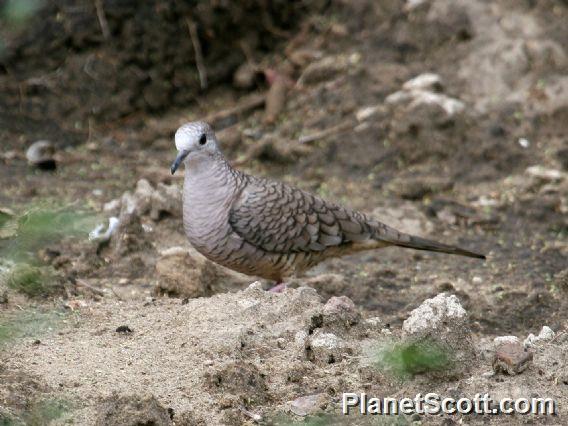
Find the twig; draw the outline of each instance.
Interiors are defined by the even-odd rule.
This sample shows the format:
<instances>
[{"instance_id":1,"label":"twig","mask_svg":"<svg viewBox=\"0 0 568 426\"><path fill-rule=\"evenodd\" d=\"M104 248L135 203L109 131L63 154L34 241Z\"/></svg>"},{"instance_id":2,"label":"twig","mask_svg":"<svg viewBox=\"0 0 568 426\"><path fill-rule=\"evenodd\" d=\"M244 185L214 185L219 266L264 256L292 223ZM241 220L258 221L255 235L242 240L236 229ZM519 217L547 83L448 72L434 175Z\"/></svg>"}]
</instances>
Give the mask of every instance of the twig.
<instances>
[{"instance_id":1,"label":"twig","mask_svg":"<svg viewBox=\"0 0 568 426\"><path fill-rule=\"evenodd\" d=\"M353 129L355 126L352 121L347 121L321 131L313 133L310 135L300 136L299 141L301 144L313 142L327 137L335 134L342 133L349 130Z\"/></svg>"},{"instance_id":2,"label":"twig","mask_svg":"<svg viewBox=\"0 0 568 426\"><path fill-rule=\"evenodd\" d=\"M197 31L197 27L194 21L188 18L186 20L191 40L193 45L196 65L199 76L201 89L203 90L207 89L208 85L207 78L207 72L203 60L202 50Z\"/></svg>"},{"instance_id":3,"label":"twig","mask_svg":"<svg viewBox=\"0 0 568 426\"><path fill-rule=\"evenodd\" d=\"M114 288L115 287L111 287L111 290L115 297L120 301L124 301L124 299L118 294L117 293Z\"/></svg>"},{"instance_id":4,"label":"twig","mask_svg":"<svg viewBox=\"0 0 568 426\"><path fill-rule=\"evenodd\" d=\"M88 289L94 293L102 297L105 296L105 292L100 289L94 287L81 279L76 279L75 281L78 286L84 287Z\"/></svg>"},{"instance_id":5,"label":"twig","mask_svg":"<svg viewBox=\"0 0 568 426\"><path fill-rule=\"evenodd\" d=\"M111 36L103 6L102 1L103 0L94 0L97 14L97 16L101 29L103 36L106 40L110 39Z\"/></svg>"},{"instance_id":6,"label":"twig","mask_svg":"<svg viewBox=\"0 0 568 426\"><path fill-rule=\"evenodd\" d=\"M239 408L242 413L253 420L255 422L259 422L263 419L261 415L259 414L254 413L248 410L243 406L240 406Z\"/></svg>"},{"instance_id":7,"label":"twig","mask_svg":"<svg viewBox=\"0 0 568 426\"><path fill-rule=\"evenodd\" d=\"M266 94L255 94L248 96L241 101L235 106L207 116L204 120L216 128L221 129L229 126L237 122L239 116L254 109L262 107L265 103L266 99Z\"/></svg>"}]
</instances>

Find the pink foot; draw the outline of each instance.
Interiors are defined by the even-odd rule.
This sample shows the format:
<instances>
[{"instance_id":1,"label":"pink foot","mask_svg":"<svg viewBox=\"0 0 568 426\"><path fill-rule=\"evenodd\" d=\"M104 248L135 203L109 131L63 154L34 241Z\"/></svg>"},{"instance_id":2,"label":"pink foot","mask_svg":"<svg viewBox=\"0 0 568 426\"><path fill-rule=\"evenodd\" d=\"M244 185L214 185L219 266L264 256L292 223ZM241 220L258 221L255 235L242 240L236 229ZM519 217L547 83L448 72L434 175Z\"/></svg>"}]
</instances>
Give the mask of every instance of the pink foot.
<instances>
[{"instance_id":1,"label":"pink foot","mask_svg":"<svg viewBox=\"0 0 568 426\"><path fill-rule=\"evenodd\" d=\"M280 283L278 283L272 287L267 291L275 293L280 293L284 291L287 287L287 284L282 282Z\"/></svg>"}]
</instances>

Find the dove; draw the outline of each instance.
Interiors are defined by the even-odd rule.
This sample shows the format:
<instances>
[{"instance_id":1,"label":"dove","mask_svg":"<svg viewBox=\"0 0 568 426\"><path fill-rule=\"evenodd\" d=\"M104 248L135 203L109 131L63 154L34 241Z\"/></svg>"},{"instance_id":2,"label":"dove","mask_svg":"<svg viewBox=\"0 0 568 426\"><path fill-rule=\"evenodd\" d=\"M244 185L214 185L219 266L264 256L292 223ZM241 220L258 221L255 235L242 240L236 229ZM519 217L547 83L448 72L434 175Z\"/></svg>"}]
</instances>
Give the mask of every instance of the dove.
<instances>
[{"instance_id":1,"label":"dove","mask_svg":"<svg viewBox=\"0 0 568 426\"><path fill-rule=\"evenodd\" d=\"M185 168L183 190L183 225L186 236L193 247L211 261L238 272L283 283L288 278L299 275L323 260L369 250L393 246L485 259L484 255L455 246L441 243L401 232L364 213L345 207L284 183L250 175L233 168L221 152L217 138L211 126L204 122L191 122L181 126L175 133L175 143L178 153L171 167L172 175L183 164Z\"/></svg>"}]
</instances>

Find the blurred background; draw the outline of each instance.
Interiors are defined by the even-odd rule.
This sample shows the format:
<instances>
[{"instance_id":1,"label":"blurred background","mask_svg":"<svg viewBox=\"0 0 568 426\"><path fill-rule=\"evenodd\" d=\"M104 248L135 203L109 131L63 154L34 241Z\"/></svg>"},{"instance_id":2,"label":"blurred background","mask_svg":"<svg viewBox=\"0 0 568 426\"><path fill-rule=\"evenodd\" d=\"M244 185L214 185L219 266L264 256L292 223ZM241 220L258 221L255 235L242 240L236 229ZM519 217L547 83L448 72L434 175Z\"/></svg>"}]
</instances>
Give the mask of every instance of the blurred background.
<instances>
[{"instance_id":1,"label":"blurred background","mask_svg":"<svg viewBox=\"0 0 568 426\"><path fill-rule=\"evenodd\" d=\"M533 331L546 323L556 330L567 327L568 244L568 2L560 0L344 0L283 1L84 0L0 0L0 314L3 318L0 343L41 331L32 318L51 327L95 302L142 301L155 297L192 298L245 288L252 279L228 273L188 252L181 225L180 176L169 176L169 166L175 155L173 133L184 122L203 119L214 125L226 157L244 171L282 180L369 213L402 230L464 246L490 255L487 263L399 250L378 251L325 263L291 286L310 285L325 299L347 294L366 315L378 315L391 325L400 324L421 301L444 290L457 294L470 316L477 337ZM14 315L20 310L37 312L20 322Z\"/></svg>"}]
</instances>

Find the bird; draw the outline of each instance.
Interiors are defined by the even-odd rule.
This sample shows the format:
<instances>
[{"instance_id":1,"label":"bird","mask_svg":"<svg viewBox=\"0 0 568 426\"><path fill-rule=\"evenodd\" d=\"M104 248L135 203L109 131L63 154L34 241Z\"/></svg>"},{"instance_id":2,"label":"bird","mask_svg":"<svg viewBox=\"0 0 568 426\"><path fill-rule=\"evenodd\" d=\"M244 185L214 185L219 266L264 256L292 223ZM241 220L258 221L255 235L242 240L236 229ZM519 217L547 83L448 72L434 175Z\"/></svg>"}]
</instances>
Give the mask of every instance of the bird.
<instances>
[{"instance_id":1,"label":"bird","mask_svg":"<svg viewBox=\"0 0 568 426\"><path fill-rule=\"evenodd\" d=\"M212 127L207 122L197 121L184 124L175 132L176 157L170 168L172 176L183 163L185 168L182 199L183 227L188 240L195 249L211 261L238 272L275 281L275 288L285 285L285 280L297 276L324 260L364 251L393 246L486 259L483 254L401 232L366 214L321 198L308 192L281 182L247 174L232 167L221 151L219 142Z\"/></svg>"}]
</instances>

